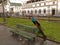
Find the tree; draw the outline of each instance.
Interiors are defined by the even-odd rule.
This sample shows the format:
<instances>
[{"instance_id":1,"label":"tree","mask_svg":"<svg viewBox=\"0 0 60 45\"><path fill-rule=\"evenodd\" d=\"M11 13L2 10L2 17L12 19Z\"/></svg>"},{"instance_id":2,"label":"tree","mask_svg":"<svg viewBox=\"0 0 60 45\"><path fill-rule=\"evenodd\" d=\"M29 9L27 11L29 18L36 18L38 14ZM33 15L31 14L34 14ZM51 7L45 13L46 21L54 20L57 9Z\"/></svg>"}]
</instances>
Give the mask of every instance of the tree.
<instances>
[{"instance_id":1,"label":"tree","mask_svg":"<svg viewBox=\"0 0 60 45\"><path fill-rule=\"evenodd\" d=\"M7 23L6 22L5 14L4 9L4 5L7 0L0 0L1 5L2 3L3 12L3 16L2 14L3 18L3 24Z\"/></svg>"},{"instance_id":2,"label":"tree","mask_svg":"<svg viewBox=\"0 0 60 45\"><path fill-rule=\"evenodd\" d=\"M3 2L6 2L8 0L3 0ZM0 0L0 3L2 3L2 0Z\"/></svg>"}]
</instances>

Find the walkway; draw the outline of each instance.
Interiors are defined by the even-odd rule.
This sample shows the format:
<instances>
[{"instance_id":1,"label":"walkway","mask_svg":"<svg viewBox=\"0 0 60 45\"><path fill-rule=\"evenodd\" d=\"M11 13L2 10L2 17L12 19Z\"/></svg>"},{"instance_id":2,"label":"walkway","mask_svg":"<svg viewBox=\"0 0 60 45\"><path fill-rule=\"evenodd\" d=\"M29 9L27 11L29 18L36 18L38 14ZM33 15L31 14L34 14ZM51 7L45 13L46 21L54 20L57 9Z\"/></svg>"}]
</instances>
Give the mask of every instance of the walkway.
<instances>
[{"instance_id":1,"label":"walkway","mask_svg":"<svg viewBox=\"0 0 60 45\"><path fill-rule=\"evenodd\" d=\"M8 28L4 26L0 25L0 45L21 45L21 43L12 37L10 31L9 33L9 28Z\"/></svg>"}]
</instances>

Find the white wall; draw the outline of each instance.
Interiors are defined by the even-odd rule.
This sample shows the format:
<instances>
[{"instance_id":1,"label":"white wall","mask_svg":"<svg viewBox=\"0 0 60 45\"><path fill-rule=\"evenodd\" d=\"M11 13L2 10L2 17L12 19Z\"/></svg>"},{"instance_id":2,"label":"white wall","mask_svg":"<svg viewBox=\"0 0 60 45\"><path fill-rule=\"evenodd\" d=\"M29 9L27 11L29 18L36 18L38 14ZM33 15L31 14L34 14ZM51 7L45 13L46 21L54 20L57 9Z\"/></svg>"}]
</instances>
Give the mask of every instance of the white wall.
<instances>
[{"instance_id":1,"label":"white wall","mask_svg":"<svg viewBox=\"0 0 60 45\"><path fill-rule=\"evenodd\" d=\"M27 15L28 13L28 9L30 13L32 9L33 13L34 14L35 14L35 10L39 11L40 8L41 12L40 14L38 11L36 15L45 16L49 15L47 14L51 15L52 13L52 9L55 9L56 11L57 6L51 6L47 7L49 6L45 6L43 7L31 8L23 9L23 12L25 9ZM44 8L46 11L46 13L44 13Z\"/></svg>"},{"instance_id":2,"label":"white wall","mask_svg":"<svg viewBox=\"0 0 60 45\"><path fill-rule=\"evenodd\" d=\"M52 9L55 9L55 13L56 15L56 10L57 6L50 6L50 15L52 15Z\"/></svg>"},{"instance_id":3,"label":"white wall","mask_svg":"<svg viewBox=\"0 0 60 45\"><path fill-rule=\"evenodd\" d=\"M46 16L46 15L48 12L47 13L48 7L39 7L35 8L31 8L23 9L23 12L25 9L27 15L28 13L28 9L31 14L31 9L33 12L33 14L35 14L35 10L37 10L36 16L37 15L39 15ZM40 8L41 10L41 14L37 11L39 11ZM44 13L44 8L46 11L45 15Z\"/></svg>"},{"instance_id":4,"label":"white wall","mask_svg":"<svg viewBox=\"0 0 60 45\"><path fill-rule=\"evenodd\" d=\"M58 0L58 12L60 15L60 0Z\"/></svg>"},{"instance_id":5,"label":"white wall","mask_svg":"<svg viewBox=\"0 0 60 45\"><path fill-rule=\"evenodd\" d=\"M48 3L50 2L44 2L48 5L41 5L40 7L36 5L34 4L41 4L37 2L38 3L33 3L29 4L31 3L27 4L29 5L28 7L25 3L25 7L24 5L23 8L27 8L22 10L26 10L26 14L28 14L27 10L28 11L29 9L29 11L33 10L33 14L35 14L35 10L39 11L40 8L41 10L41 14L39 13L38 11L37 16L38 14L43 16L50 15L52 14L52 8L56 10L57 10L57 3L53 4L53 2ZM44 8L46 11L46 13L44 13ZM60 9L60 7L58 8ZM52 1L53 0L51 0L51 1ZM60 5L60 4L59 3L59 5ZM30 8L30 6L31 6L31 7ZM35 6L34 6L34 5L35 5ZM36 6L36 8L35 7ZM59 11L60 11L60 10L59 10Z\"/></svg>"}]
</instances>

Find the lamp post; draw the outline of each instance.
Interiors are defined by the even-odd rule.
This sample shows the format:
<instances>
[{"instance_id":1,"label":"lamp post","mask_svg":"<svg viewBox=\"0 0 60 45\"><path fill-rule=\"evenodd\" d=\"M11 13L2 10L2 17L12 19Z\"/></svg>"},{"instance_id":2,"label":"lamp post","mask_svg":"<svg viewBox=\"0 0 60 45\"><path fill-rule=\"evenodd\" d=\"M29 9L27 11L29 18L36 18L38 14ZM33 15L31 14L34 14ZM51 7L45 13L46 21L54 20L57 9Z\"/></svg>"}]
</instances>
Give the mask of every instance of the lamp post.
<instances>
[{"instance_id":1,"label":"lamp post","mask_svg":"<svg viewBox=\"0 0 60 45\"><path fill-rule=\"evenodd\" d=\"M5 14L4 10L5 12L4 7L4 0L2 0L2 4L3 14L2 13L3 19L3 24L7 23L6 22Z\"/></svg>"}]
</instances>

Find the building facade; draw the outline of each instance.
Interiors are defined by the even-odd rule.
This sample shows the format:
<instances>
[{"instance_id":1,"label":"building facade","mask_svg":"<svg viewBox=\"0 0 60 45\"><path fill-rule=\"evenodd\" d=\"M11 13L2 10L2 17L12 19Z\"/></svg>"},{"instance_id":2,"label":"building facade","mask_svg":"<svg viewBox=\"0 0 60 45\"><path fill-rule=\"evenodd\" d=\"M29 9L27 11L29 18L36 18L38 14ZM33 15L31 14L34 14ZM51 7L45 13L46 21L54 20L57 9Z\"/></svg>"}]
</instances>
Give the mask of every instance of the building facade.
<instances>
[{"instance_id":1,"label":"building facade","mask_svg":"<svg viewBox=\"0 0 60 45\"><path fill-rule=\"evenodd\" d=\"M19 11L20 7L21 6L23 5L20 3L15 2L17 3L13 2L9 1L11 0L7 0L7 3L6 8L8 12L12 12L11 11L15 13L15 12L19 12L20 10Z\"/></svg>"},{"instance_id":2,"label":"building facade","mask_svg":"<svg viewBox=\"0 0 60 45\"><path fill-rule=\"evenodd\" d=\"M56 0L52 1L51 0L47 1L40 1L32 3L24 4L20 10L20 14L22 15L22 14L26 15L30 15L32 13L36 16L55 16L56 14L56 16L60 14L60 7L59 9L60 5L60 0Z\"/></svg>"},{"instance_id":3,"label":"building facade","mask_svg":"<svg viewBox=\"0 0 60 45\"><path fill-rule=\"evenodd\" d=\"M21 3L10 3L10 11L13 11L15 13L20 11L20 9Z\"/></svg>"}]
</instances>

